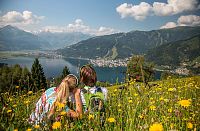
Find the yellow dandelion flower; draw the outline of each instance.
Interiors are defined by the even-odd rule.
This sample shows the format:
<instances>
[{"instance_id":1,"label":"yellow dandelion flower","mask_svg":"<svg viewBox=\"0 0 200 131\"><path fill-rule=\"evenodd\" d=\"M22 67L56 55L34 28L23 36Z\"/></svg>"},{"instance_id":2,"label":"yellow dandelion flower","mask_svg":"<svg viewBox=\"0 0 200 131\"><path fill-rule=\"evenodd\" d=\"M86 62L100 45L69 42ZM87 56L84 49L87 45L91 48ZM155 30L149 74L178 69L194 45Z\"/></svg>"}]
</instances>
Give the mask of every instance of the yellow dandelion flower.
<instances>
[{"instance_id":1,"label":"yellow dandelion flower","mask_svg":"<svg viewBox=\"0 0 200 131\"><path fill-rule=\"evenodd\" d=\"M88 119L90 120L94 119L94 115L90 114L89 113Z\"/></svg>"},{"instance_id":2,"label":"yellow dandelion flower","mask_svg":"<svg viewBox=\"0 0 200 131\"><path fill-rule=\"evenodd\" d=\"M170 126L171 129L175 128L174 127L174 123L171 123Z\"/></svg>"},{"instance_id":3,"label":"yellow dandelion flower","mask_svg":"<svg viewBox=\"0 0 200 131\"><path fill-rule=\"evenodd\" d=\"M61 127L61 122L54 122L52 126L52 129L57 129Z\"/></svg>"},{"instance_id":4,"label":"yellow dandelion flower","mask_svg":"<svg viewBox=\"0 0 200 131\"><path fill-rule=\"evenodd\" d=\"M118 112L122 112L122 109L118 109Z\"/></svg>"},{"instance_id":5,"label":"yellow dandelion flower","mask_svg":"<svg viewBox=\"0 0 200 131\"><path fill-rule=\"evenodd\" d=\"M25 103L23 104L29 104L31 102L28 100L23 102Z\"/></svg>"},{"instance_id":6,"label":"yellow dandelion flower","mask_svg":"<svg viewBox=\"0 0 200 131\"><path fill-rule=\"evenodd\" d=\"M144 117L143 113L142 115L137 116L141 119L145 118Z\"/></svg>"},{"instance_id":7,"label":"yellow dandelion flower","mask_svg":"<svg viewBox=\"0 0 200 131\"><path fill-rule=\"evenodd\" d=\"M192 129L193 128L193 124L190 122L187 123L187 128Z\"/></svg>"},{"instance_id":8,"label":"yellow dandelion flower","mask_svg":"<svg viewBox=\"0 0 200 131\"><path fill-rule=\"evenodd\" d=\"M34 92L30 91L28 93L29 95L33 93Z\"/></svg>"},{"instance_id":9,"label":"yellow dandelion flower","mask_svg":"<svg viewBox=\"0 0 200 131\"><path fill-rule=\"evenodd\" d=\"M11 98L9 98L10 103L12 101L14 100Z\"/></svg>"},{"instance_id":10,"label":"yellow dandelion flower","mask_svg":"<svg viewBox=\"0 0 200 131\"><path fill-rule=\"evenodd\" d=\"M170 92L174 91L174 88L169 88L168 91Z\"/></svg>"},{"instance_id":11,"label":"yellow dandelion flower","mask_svg":"<svg viewBox=\"0 0 200 131\"><path fill-rule=\"evenodd\" d=\"M130 84L130 85L134 85L134 81L133 80Z\"/></svg>"},{"instance_id":12,"label":"yellow dandelion flower","mask_svg":"<svg viewBox=\"0 0 200 131\"><path fill-rule=\"evenodd\" d=\"M115 89L114 92L117 92L117 89Z\"/></svg>"},{"instance_id":13,"label":"yellow dandelion flower","mask_svg":"<svg viewBox=\"0 0 200 131\"><path fill-rule=\"evenodd\" d=\"M60 109L64 108L64 104L59 102L58 103L57 101L56 106Z\"/></svg>"},{"instance_id":14,"label":"yellow dandelion flower","mask_svg":"<svg viewBox=\"0 0 200 131\"><path fill-rule=\"evenodd\" d=\"M189 107L191 103L190 100L181 100L177 102L179 103L179 104L184 107Z\"/></svg>"},{"instance_id":15,"label":"yellow dandelion flower","mask_svg":"<svg viewBox=\"0 0 200 131\"><path fill-rule=\"evenodd\" d=\"M130 100L127 102L131 103L134 101Z\"/></svg>"},{"instance_id":16,"label":"yellow dandelion flower","mask_svg":"<svg viewBox=\"0 0 200 131\"><path fill-rule=\"evenodd\" d=\"M16 105L15 103L12 107L14 108L18 106Z\"/></svg>"},{"instance_id":17,"label":"yellow dandelion flower","mask_svg":"<svg viewBox=\"0 0 200 131\"><path fill-rule=\"evenodd\" d=\"M18 131L18 129L14 129L14 131Z\"/></svg>"},{"instance_id":18,"label":"yellow dandelion flower","mask_svg":"<svg viewBox=\"0 0 200 131\"><path fill-rule=\"evenodd\" d=\"M16 89L20 88L18 87L20 86L16 86Z\"/></svg>"},{"instance_id":19,"label":"yellow dandelion flower","mask_svg":"<svg viewBox=\"0 0 200 131\"><path fill-rule=\"evenodd\" d=\"M35 125L34 128L36 129L40 128L40 125Z\"/></svg>"},{"instance_id":20,"label":"yellow dandelion flower","mask_svg":"<svg viewBox=\"0 0 200 131\"><path fill-rule=\"evenodd\" d=\"M13 111L11 110L7 110L7 113L11 113Z\"/></svg>"},{"instance_id":21,"label":"yellow dandelion flower","mask_svg":"<svg viewBox=\"0 0 200 131\"><path fill-rule=\"evenodd\" d=\"M33 129L29 128L25 131L33 131L31 130Z\"/></svg>"},{"instance_id":22,"label":"yellow dandelion flower","mask_svg":"<svg viewBox=\"0 0 200 131\"><path fill-rule=\"evenodd\" d=\"M172 112L172 108L169 108L168 111L170 114Z\"/></svg>"},{"instance_id":23,"label":"yellow dandelion flower","mask_svg":"<svg viewBox=\"0 0 200 131\"><path fill-rule=\"evenodd\" d=\"M137 92L136 94L135 92L134 96L138 96Z\"/></svg>"},{"instance_id":24,"label":"yellow dandelion flower","mask_svg":"<svg viewBox=\"0 0 200 131\"><path fill-rule=\"evenodd\" d=\"M162 124L156 123L152 125L151 125L149 129L149 131L163 131L163 127Z\"/></svg>"},{"instance_id":25,"label":"yellow dandelion flower","mask_svg":"<svg viewBox=\"0 0 200 131\"><path fill-rule=\"evenodd\" d=\"M165 99L162 97L160 97L159 100L162 101Z\"/></svg>"},{"instance_id":26,"label":"yellow dandelion flower","mask_svg":"<svg viewBox=\"0 0 200 131\"><path fill-rule=\"evenodd\" d=\"M162 90L162 88L158 87L157 90Z\"/></svg>"},{"instance_id":27,"label":"yellow dandelion flower","mask_svg":"<svg viewBox=\"0 0 200 131\"><path fill-rule=\"evenodd\" d=\"M152 96L150 99L151 100L153 100Z\"/></svg>"},{"instance_id":28,"label":"yellow dandelion flower","mask_svg":"<svg viewBox=\"0 0 200 131\"><path fill-rule=\"evenodd\" d=\"M150 108L150 110L156 110L156 106L152 105L148 108Z\"/></svg>"},{"instance_id":29,"label":"yellow dandelion flower","mask_svg":"<svg viewBox=\"0 0 200 131\"><path fill-rule=\"evenodd\" d=\"M165 102L169 102L169 99L164 99Z\"/></svg>"},{"instance_id":30,"label":"yellow dandelion flower","mask_svg":"<svg viewBox=\"0 0 200 131\"><path fill-rule=\"evenodd\" d=\"M59 114L62 115L66 115L67 112L65 111L63 111Z\"/></svg>"},{"instance_id":31,"label":"yellow dandelion flower","mask_svg":"<svg viewBox=\"0 0 200 131\"><path fill-rule=\"evenodd\" d=\"M106 120L110 123L114 123L116 121L115 118L113 118L111 117Z\"/></svg>"}]
</instances>

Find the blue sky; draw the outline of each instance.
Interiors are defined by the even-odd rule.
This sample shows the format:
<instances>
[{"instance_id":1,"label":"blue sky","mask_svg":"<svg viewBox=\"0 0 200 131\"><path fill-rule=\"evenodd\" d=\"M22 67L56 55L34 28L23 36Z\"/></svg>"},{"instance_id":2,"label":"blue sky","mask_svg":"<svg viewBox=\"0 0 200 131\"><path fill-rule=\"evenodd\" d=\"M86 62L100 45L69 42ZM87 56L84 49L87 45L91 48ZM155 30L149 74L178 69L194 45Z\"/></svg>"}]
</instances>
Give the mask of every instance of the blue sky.
<instances>
[{"instance_id":1,"label":"blue sky","mask_svg":"<svg viewBox=\"0 0 200 131\"><path fill-rule=\"evenodd\" d=\"M46 30L54 32L65 31L67 32L74 31L99 35L107 34L115 32L126 32L134 30L152 30L162 28L170 28L178 26L199 26L200 24L199 10L200 8L198 0L157 0L156 3L152 0L0 0L0 26L3 26L9 24L13 25L28 31L42 31Z\"/></svg>"}]
</instances>

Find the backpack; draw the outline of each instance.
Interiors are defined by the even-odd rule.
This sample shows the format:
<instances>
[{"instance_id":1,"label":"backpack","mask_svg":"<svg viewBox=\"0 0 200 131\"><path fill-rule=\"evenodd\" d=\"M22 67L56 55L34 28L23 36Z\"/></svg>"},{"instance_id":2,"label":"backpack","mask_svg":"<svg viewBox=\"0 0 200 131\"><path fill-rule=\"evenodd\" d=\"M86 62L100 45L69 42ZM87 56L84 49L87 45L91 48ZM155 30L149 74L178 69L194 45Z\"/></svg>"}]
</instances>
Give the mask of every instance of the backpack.
<instances>
[{"instance_id":1,"label":"backpack","mask_svg":"<svg viewBox=\"0 0 200 131\"><path fill-rule=\"evenodd\" d=\"M95 92L93 95L90 91L89 91L85 89L83 89L84 96L86 104L87 105L85 105L88 112L91 113L104 112L105 110L104 94L103 93L101 87L96 87Z\"/></svg>"}]
</instances>

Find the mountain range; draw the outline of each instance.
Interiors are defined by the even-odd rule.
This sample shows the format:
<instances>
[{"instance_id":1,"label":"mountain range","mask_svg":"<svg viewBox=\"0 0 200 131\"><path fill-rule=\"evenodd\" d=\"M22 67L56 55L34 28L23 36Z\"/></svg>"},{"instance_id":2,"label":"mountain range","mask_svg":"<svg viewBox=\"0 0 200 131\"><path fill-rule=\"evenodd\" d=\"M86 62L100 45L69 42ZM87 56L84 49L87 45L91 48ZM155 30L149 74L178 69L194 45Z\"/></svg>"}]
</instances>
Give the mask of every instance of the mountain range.
<instances>
[{"instance_id":1,"label":"mountain range","mask_svg":"<svg viewBox=\"0 0 200 131\"><path fill-rule=\"evenodd\" d=\"M129 57L134 54L145 54L150 50L160 46L168 43L172 43L178 41L188 39L197 35L200 34L200 26L196 27L179 27L168 29L164 29L148 31L133 31L125 33L120 33L109 35L93 37L86 40L81 41L76 44L57 50L57 52L67 57L72 57L91 58L93 59L96 58L114 59L121 58L125 58Z\"/></svg>"},{"instance_id":2,"label":"mountain range","mask_svg":"<svg viewBox=\"0 0 200 131\"><path fill-rule=\"evenodd\" d=\"M46 32L42 32L35 34L19 29L10 25L7 25L7 26L0 28L0 50L5 51L14 51L19 50L17 51L24 50L43 50L65 48L63 47L68 46L76 43L82 40L89 39L87 38L93 37L90 35L77 32L72 32L66 33L68 32L56 33Z\"/></svg>"},{"instance_id":3,"label":"mountain range","mask_svg":"<svg viewBox=\"0 0 200 131\"><path fill-rule=\"evenodd\" d=\"M3 51L14 51L27 50L46 49L46 47L50 47L50 44L46 41L42 39L36 35L33 34L19 29L15 27L8 25L7 26L0 28L0 50Z\"/></svg>"},{"instance_id":4,"label":"mountain range","mask_svg":"<svg viewBox=\"0 0 200 131\"><path fill-rule=\"evenodd\" d=\"M49 42L51 46L51 49L56 49L63 48L70 45L75 44L82 40L85 40L92 37L92 36L88 34L84 34L80 32L62 32L59 33L55 32L57 33L47 32L41 32L37 34L39 37Z\"/></svg>"},{"instance_id":5,"label":"mountain range","mask_svg":"<svg viewBox=\"0 0 200 131\"><path fill-rule=\"evenodd\" d=\"M180 65L181 63L185 63L190 62L191 64L193 60L194 61L200 58L200 34L198 34L198 35L185 40L183 40L167 43L153 49L149 50L145 56L148 61L155 61L153 62L159 65ZM199 60L198 62L200 62Z\"/></svg>"}]
</instances>

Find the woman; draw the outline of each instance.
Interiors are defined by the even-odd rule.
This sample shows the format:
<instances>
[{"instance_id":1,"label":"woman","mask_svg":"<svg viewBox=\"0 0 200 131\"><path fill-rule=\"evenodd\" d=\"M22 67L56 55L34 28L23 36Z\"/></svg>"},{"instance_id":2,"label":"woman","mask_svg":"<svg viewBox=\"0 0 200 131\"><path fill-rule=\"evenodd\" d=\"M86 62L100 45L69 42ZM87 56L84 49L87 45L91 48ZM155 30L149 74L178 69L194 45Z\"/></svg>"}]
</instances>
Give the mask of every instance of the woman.
<instances>
[{"instance_id":1,"label":"woman","mask_svg":"<svg viewBox=\"0 0 200 131\"><path fill-rule=\"evenodd\" d=\"M77 88L78 82L78 80L76 76L72 74L69 74L63 79L61 83L58 87L54 87L50 88L43 93L41 97L36 104L36 106L35 110L31 115L29 120L31 123L35 122L35 124L36 124L45 120L45 118L49 120L54 113L55 115L55 111L56 109L59 113L64 107L64 109L66 112L67 116L75 118L79 117L82 113L82 105L80 97L80 89ZM70 109L68 105L66 104L69 102L69 98L73 97L75 102L76 110Z\"/></svg>"}]
</instances>

